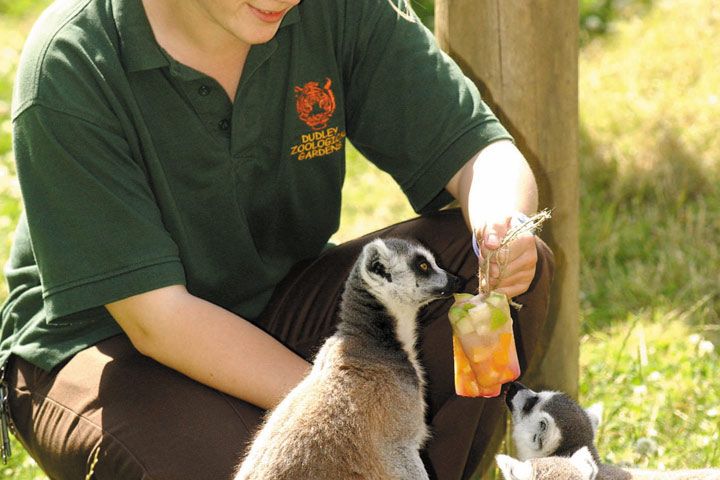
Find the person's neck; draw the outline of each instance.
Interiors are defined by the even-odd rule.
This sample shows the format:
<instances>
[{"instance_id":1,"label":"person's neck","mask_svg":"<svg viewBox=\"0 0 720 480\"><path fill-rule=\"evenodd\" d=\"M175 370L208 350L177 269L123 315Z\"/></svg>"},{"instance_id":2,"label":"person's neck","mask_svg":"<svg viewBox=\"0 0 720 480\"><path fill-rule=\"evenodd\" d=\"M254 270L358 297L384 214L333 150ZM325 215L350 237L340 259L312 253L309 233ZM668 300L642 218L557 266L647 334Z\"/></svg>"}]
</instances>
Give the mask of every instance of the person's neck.
<instances>
[{"instance_id":1,"label":"person's neck","mask_svg":"<svg viewBox=\"0 0 720 480\"><path fill-rule=\"evenodd\" d=\"M183 0L142 0L150 24L156 39L160 46L177 61L204 73L215 79L223 88L232 102L234 99L244 64L251 46L242 41L213 20L194 2Z\"/></svg>"}]
</instances>

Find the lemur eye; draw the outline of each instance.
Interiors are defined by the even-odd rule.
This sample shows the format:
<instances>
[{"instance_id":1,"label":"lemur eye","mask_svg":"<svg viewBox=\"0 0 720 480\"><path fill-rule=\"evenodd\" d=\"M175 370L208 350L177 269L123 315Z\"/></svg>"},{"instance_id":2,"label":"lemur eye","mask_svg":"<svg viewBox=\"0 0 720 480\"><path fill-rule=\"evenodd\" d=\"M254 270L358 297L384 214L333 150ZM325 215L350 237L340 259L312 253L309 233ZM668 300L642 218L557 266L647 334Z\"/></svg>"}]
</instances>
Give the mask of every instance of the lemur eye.
<instances>
[{"instance_id":1,"label":"lemur eye","mask_svg":"<svg viewBox=\"0 0 720 480\"><path fill-rule=\"evenodd\" d=\"M427 272L429 269L429 264L426 262L421 262L419 265L420 270L424 272Z\"/></svg>"},{"instance_id":2,"label":"lemur eye","mask_svg":"<svg viewBox=\"0 0 720 480\"><path fill-rule=\"evenodd\" d=\"M523 406L523 413L527 414L527 413L531 412L537 403L539 399L540 398L536 396L528 398Z\"/></svg>"}]
</instances>

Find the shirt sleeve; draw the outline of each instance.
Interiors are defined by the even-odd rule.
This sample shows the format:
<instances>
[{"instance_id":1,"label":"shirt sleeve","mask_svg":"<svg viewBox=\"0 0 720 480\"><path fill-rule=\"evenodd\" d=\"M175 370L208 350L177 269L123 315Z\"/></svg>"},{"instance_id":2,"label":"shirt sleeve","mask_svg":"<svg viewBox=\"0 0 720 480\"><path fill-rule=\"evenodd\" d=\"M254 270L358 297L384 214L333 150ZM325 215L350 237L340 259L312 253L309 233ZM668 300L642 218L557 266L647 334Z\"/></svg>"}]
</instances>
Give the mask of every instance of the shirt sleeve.
<instances>
[{"instance_id":1,"label":"shirt sleeve","mask_svg":"<svg viewBox=\"0 0 720 480\"><path fill-rule=\"evenodd\" d=\"M81 117L41 105L33 105L14 119L14 150L18 173L29 229L32 248L40 272L46 317L51 320L164 286L186 283L177 247L165 228L141 162L132 157L129 144L119 132Z\"/></svg>"},{"instance_id":2,"label":"shirt sleeve","mask_svg":"<svg viewBox=\"0 0 720 480\"><path fill-rule=\"evenodd\" d=\"M347 136L356 148L380 168L391 174L403 190L416 212L425 212L444 206L453 198L443 189L453 175L474 155L488 144L501 139L512 139L482 99L477 88L448 56L438 48L433 36L417 18L414 23L399 15L386 0L347 0L348 18L354 18L355 31L345 49L346 63Z\"/></svg>"}]
</instances>

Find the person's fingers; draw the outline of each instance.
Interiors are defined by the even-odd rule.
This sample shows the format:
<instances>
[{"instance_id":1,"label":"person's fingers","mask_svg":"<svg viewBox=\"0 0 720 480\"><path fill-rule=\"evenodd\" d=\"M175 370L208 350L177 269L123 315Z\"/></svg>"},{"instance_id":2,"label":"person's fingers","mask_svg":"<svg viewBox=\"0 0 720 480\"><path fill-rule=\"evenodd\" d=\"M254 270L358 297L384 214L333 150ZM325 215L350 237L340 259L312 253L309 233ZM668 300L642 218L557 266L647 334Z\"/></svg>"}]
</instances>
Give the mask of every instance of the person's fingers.
<instances>
[{"instance_id":1,"label":"person's fingers","mask_svg":"<svg viewBox=\"0 0 720 480\"><path fill-rule=\"evenodd\" d=\"M484 288L489 285L489 291L498 291L504 293L510 297L516 296L525 292L529 287L534 277L535 272L533 268L529 270L522 270L510 276L506 276L502 278L492 277L488 279L482 278L482 287Z\"/></svg>"},{"instance_id":2,"label":"person's fingers","mask_svg":"<svg viewBox=\"0 0 720 480\"><path fill-rule=\"evenodd\" d=\"M486 249L493 250L497 249L500 245L506 234L509 228L511 217L507 217L489 222L485 225L481 234L482 244Z\"/></svg>"},{"instance_id":3,"label":"person's fingers","mask_svg":"<svg viewBox=\"0 0 720 480\"><path fill-rule=\"evenodd\" d=\"M480 272L483 277L489 272L489 277L494 278L512 275L519 271L526 269L533 269L537 261L537 252L535 244L535 240L532 234L518 238L500 250L495 251L493 255L488 255L483 258L480 264ZM487 266L485 258L490 260L489 271Z\"/></svg>"},{"instance_id":4,"label":"person's fingers","mask_svg":"<svg viewBox=\"0 0 720 480\"><path fill-rule=\"evenodd\" d=\"M509 277L503 279L492 288L492 290L504 293L510 298L518 296L527 291L534 277L534 271L523 270Z\"/></svg>"},{"instance_id":5,"label":"person's fingers","mask_svg":"<svg viewBox=\"0 0 720 480\"><path fill-rule=\"evenodd\" d=\"M508 249L506 261L509 263L513 262L522 256L526 254L527 251L536 251L534 235L527 233L518 237L507 245Z\"/></svg>"},{"instance_id":6,"label":"person's fingers","mask_svg":"<svg viewBox=\"0 0 720 480\"><path fill-rule=\"evenodd\" d=\"M527 290L527 286L519 285L513 285L505 287L497 288L493 290L498 292L503 293L510 299L518 296L522 294Z\"/></svg>"},{"instance_id":7,"label":"person's fingers","mask_svg":"<svg viewBox=\"0 0 720 480\"><path fill-rule=\"evenodd\" d=\"M517 244L511 246L508 252L509 259L502 270L503 272L502 276L509 277L523 271L530 271L534 273L535 267L537 263L537 250L535 244L535 239L532 237L518 239ZM502 258L498 264L502 266Z\"/></svg>"}]
</instances>

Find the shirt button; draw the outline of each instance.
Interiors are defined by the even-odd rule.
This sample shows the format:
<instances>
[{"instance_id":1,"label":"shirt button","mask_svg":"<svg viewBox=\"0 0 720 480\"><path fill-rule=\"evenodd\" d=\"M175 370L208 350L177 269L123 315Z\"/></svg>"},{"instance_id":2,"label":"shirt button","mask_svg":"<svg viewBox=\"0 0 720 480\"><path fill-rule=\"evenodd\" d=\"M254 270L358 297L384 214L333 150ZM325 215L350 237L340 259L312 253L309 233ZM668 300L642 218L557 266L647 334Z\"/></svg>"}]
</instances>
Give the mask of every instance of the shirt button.
<instances>
[{"instance_id":1,"label":"shirt button","mask_svg":"<svg viewBox=\"0 0 720 480\"><path fill-rule=\"evenodd\" d=\"M208 96L211 90L209 86L205 85L201 85L198 89L198 94L201 96Z\"/></svg>"},{"instance_id":2,"label":"shirt button","mask_svg":"<svg viewBox=\"0 0 720 480\"><path fill-rule=\"evenodd\" d=\"M229 130L230 126L230 121L227 119L223 119L218 122L218 127L221 131L225 131Z\"/></svg>"}]
</instances>

